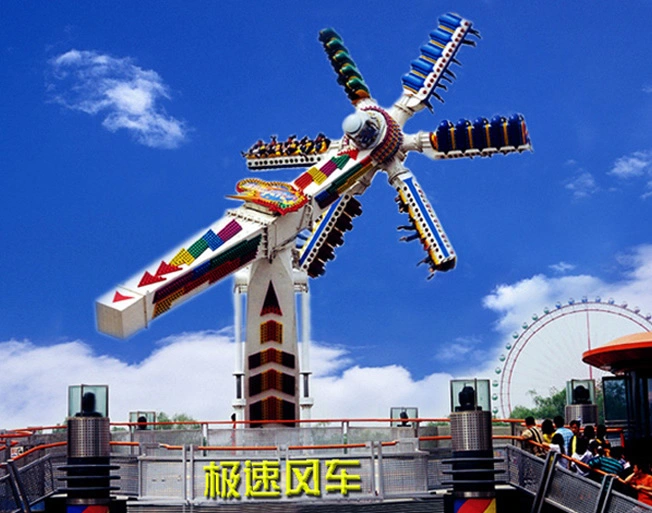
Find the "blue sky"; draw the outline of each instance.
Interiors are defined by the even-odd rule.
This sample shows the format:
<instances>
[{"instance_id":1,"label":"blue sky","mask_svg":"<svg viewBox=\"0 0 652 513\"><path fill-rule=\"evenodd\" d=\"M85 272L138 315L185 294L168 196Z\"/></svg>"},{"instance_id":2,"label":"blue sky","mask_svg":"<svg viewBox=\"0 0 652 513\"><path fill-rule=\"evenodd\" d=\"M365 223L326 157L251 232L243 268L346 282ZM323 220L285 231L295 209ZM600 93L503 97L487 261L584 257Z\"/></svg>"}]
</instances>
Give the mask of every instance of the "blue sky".
<instances>
[{"instance_id":1,"label":"blue sky","mask_svg":"<svg viewBox=\"0 0 652 513\"><path fill-rule=\"evenodd\" d=\"M37 417L36 407L16 390L15 383L43 375L64 407L66 383L119 380L120 372L136 374L165 352L185 347L181 333L192 333L194 365L204 358L199 333L228 342L232 316L231 282L227 280L153 323L148 330L122 342L96 332L93 300L220 217L234 202L225 198L238 180L250 175L239 153L260 137L325 133L336 139L351 108L316 38L319 30L330 25L340 33L378 102L388 108L401 94L401 79L442 13L454 11L471 20L483 36L476 48L463 48L459 56L463 64L434 114L422 112L406 124L405 131L434 130L441 120L523 113L535 152L484 159L434 162L415 154L406 161L428 195L459 257L457 269L426 282L426 270L415 265L423 256L418 243L400 243L396 225L405 224L382 173L361 199L363 213L321 278L312 282L312 334L324 357L322 383L344 394L322 412L335 415L351 394L346 372L368 372L367 381L386 380L385 368L406 378L406 395L379 401L380 412L388 412L391 400L410 402L435 377L465 376L492 369L506 337L527 316L571 295L612 295L651 310L652 135L651 3L645 2L362 2L354 12L351 2L335 1L319 5L305 2L205 2L193 4L149 2L100 4L3 2L0 8L0 157L0 243L6 259L0 274L0 352L4 354L0 391L17 394L15 404L0 411L0 424L10 427ZM228 418L232 361L217 354L212 372L226 372L220 407L197 405L196 416ZM181 411L190 408L170 392L169 400L129 407ZM76 360L80 361L62 377L54 362ZM285 171L262 178L292 180L300 171ZM168 368L181 384L190 370Z\"/></svg>"}]
</instances>

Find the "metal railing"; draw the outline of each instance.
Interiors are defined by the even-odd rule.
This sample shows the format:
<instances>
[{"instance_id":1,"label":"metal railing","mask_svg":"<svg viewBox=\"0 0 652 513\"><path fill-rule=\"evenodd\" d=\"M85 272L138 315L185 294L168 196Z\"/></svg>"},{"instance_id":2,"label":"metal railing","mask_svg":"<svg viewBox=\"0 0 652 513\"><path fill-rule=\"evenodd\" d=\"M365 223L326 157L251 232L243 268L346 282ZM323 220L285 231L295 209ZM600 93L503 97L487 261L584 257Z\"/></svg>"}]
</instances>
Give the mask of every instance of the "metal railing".
<instances>
[{"instance_id":1,"label":"metal railing","mask_svg":"<svg viewBox=\"0 0 652 513\"><path fill-rule=\"evenodd\" d=\"M388 427L388 424L356 426L349 420L335 425L297 428L235 429L229 424L210 428L206 422L197 429L169 430L130 430L112 432L112 461L121 467L112 474L120 476L118 495L136 497L141 501L206 505L240 501L244 503L274 497L303 502L346 499L373 500L424 497L431 495L434 490L446 488L450 466L441 462L450 456L449 426L413 422L409 427ZM500 479L532 497L532 513L539 513L547 505L571 513L614 513L652 510L618 490L618 485L609 475L598 482L580 476L558 466L556 453L542 459L511 445L517 441L517 423L494 427L495 454L504 461L496 465ZM0 513L30 512L30 508L63 487L63 473L57 469L66 462L66 448L59 432L49 434L24 433L12 440L29 447L32 440L51 443L30 449L0 465ZM349 488L339 486L345 481Z\"/></svg>"},{"instance_id":2,"label":"metal railing","mask_svg":"<svg viewBox=\"0 0 652 513\"><path fill-rule=\"evenodd\" d=\"M58 468L66 464L67 459L65 442L58 442L35 447L0 465L0 513L30 512L32 507L66 487L62 479L66 473ZM112 475L119 476L120 489L119 493L126 496L137 497L139 481L138 466L138 456L116 453L111 456L112 462L120 467L118 470L112 471ZM112 444L118 449L122 445Z\"/></svg>"},{"instance_id":3,"label":"metal railing","mask_svg":"<svg viewBox=\"0 0 652 513\"><path fill-rule=\"evenodd\" d=\"M512 446L505 446L507 483L534 497L531 513L540 513L546 504L569 513L643 513L652 511L652 507L643 504L623 493L627 489L618 490L618 481L611 475L600 475L600 481L581 476L562 467L559 463L559 453L549 452L544 459Z\"/></svg>"},{"instance_id":4,"label":"metal railing","mask_svg":"<svg viewBox=\"0 0 652 513\"><path fill-rule=\"evenodd\" d=\"M140 478L140 499L150 501L182 502L196 504L254 501L267 498L279 498L297 501L314 501L352 499L363 500L428 495L430 486L441 481L436 474L429 476L429 470L441 473L439 467L429 465L427 453L414 450L414 442L398 443L369 442L362 444L350 444L298 446L231 446L221 447L181 445L146 448L145 454L139 458Z\"/></svg>"},{"instance_id":5,"label":"metal railing","mask_svg":"<svg viewBox=\"0 0 652 513\"><path fill-rule=\"evenodd\" d=\"M183 443L194 444L227 445L232 437L237 437L238 445L263 445L286 444L299 445L307 437L311 437L318 443L360 443L372 440L390 441L402 438L418 438L426 436L445 436L450 434L449 418L423 418L407 419L370 418L366 419L316 419L295 421L302 429L273 427L265 429L249 429L249 421L178 421L147 423L129 422L111 422L111 437L113 441L132 442L147 442L154 439L158 442L177 444ZM13 431L9 434L0 434L0 443L11 440L17 444L28 443L33 446L66 440L66 425L32 427ZM516 435L521 421L512 419L502 420L494 419L494 433L504 435ZM181 433L188 438L180 439ZM405 421L405 426L399 425Z\"/></svg>"}]
</instances>

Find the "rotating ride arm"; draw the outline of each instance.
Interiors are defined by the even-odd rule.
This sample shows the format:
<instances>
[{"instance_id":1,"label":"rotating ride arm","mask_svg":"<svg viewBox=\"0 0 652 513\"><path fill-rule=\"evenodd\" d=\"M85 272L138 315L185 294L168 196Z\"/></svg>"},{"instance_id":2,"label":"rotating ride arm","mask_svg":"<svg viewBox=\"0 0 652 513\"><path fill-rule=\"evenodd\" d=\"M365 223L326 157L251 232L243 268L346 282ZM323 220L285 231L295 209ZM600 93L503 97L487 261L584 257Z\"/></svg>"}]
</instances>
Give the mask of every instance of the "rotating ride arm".
<instances>
[{"instance_id":1,"label":"rotating ride arm","mask_svg":"<svg viewBox=\"0 0 652 513\"><path fill-rule=\"evenodd\" d=\"M450 242L434 210L413 174L401 165L397 165L390 173L390 184L399 192L395 200L398 204L399 212L407 214L409 218L409 225L398 226L398 230L405 230L413 233L400 237L402 241L409 242L413 240L419 240L428 255L416 265L427 264L429 272L428 279L431 279L436 271L447 271L453 269L456 264L456 255Z\"/></svg>"},{"instance_id":2,"label":"rotating ride arm","mask_svg":"<svg viewBox=\"0 0 652 513\"><path fill-rule=\"evenodd\" d=\"M339 150L344 141L340 140L332 141L320 133L315 139L311 139L306 136L299 140L293 134L285 141L279 142L274 135L269 142L259 140L248 151L243 153L246 159L248 168L253 171L263 171L272 169L306 167L316 164L328 150ZM337 76L337 81L344 89L349 99L354 106L375 105L375 101L371 98L369 90L361 74L339 34L333 28L326 28L319 32L319 39Z\"/></svg>"},{"instance_id":3,"label":"rotating ride arm","mask_svg":"<svg viewBox=\"0 0 652 513\"><path fill-rule=\"evenodd\" d=\"M272 220L259 215L256 221L244 218L239 211L243 211L245 207L240 207L225 216L175 250L107 293L96 301L97 330L114 337L125 338L146 327L151 320L188 299L265 254L266 246L266 224Z\"/></svg>"},{"instance_id":4,"label":"rotating ride arm","mask_svg":"<svg viewBox=\"0 0 652 513\"><path fill-rule=\"evenodd\" d=\"M472 122L466 119L461 119L455 124L447 120L442 121L436 131L430 132L422 132L412 135L407 135L404 150L422 152L431 159L436 160L466 157L490 157L497 153L504 154L528 151L532 150L528 131L523 115L515 114L507 118L500 116L495 116L490 120L483 118L479 118Z\"/></svg>"},{"instance_id":5,"label":"rotating ride arm","mask_svg":"<svg viewBox=\"0 0 652 513\"><path fill-rule=\"evenodd\" d=\"M437 89L447 90L447 86L443 82L451 83L457 76L449 69L451 64L461 64L456 58L457 53L462 45L475 46L475 42L469 36L480 37L479 33L472 28L471 22L453 13L448 13L440 17L438 27L430 33L430 39L420 48L421 52L420 56L411 62L410 72L402 77L403 92L401 96L389 110L390 114L402 127L412 115L426 107L432 110L430 102L431 96L443 103L443 98L437 93Z\"/></svg>"},{"instance_id":6,"label":"rotating ride arm","mask_svg":"<svg viewBox=\"0 0 652 513\"><path fill-rule=\"evenodd\" d=\"M352 58L341 37L331 28L326 28L319 32L319 39L322 43L325 51L334 70L337 75L337 81L344 89L348 97L354 106L358 105L362 100L371 100L371 96L368 88L361 74Z\"/></svg>"},{"instance_id":7,"label":"rotating ride arm","mask_svg":"<svg viewBox=\"0 0 652 513\"><path fill-rule=\"evenodd\" d=\"M312 231L300 248L299 266L311 277L315 278L325 273L325 263L335 258L334 249L344 243L344 233L352 229L352 219L362 214L362 209L359 201L347 193L336 200L317 222Z\"/></svg>"},{"instance_id":8,"label":"rotating ride arm","mask_svg":"<svg viewBox=\"0 0 652 513\"><path fill-rule=\"evenodd\" d=\"M253 177L242 180L235 186L238 194L230 197L244 200L247 204L227 212L226 216L176 250L100 298L95 302L98 331L120 338L125 338L146 327L150 321L222 279L259 258L273 258L276 252L293 243L298 233L313 226L313 220L320 218L333 203L338 202L333 212L342 219L333 224L341 228L345 215L351 217L359 214L359 204L350 196L365 190L377 166L371 157L373 150L361 152L351 147L341 152L332 150L326 153L318 164L305 172L294 183L266 182ZM317 258L324 258L325 245L335 243L332 235L327 241L322 240L314 247L323 249ZM317 260L315 253L307 265Z\"/></svg>"}]
</instances>

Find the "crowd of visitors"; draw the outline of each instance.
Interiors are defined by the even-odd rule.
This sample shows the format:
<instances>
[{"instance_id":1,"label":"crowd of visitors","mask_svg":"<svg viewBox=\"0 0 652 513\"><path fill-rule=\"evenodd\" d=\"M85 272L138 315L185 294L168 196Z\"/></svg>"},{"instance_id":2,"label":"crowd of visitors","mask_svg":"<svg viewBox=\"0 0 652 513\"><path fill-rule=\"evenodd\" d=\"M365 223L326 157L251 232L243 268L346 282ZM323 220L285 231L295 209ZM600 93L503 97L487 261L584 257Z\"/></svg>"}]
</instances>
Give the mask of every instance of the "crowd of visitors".
<instances>
[{"instance_id":1,"label":"crowd of visitors","mask_svg":"<svg viewBox=\"0 0 652 513\"><path fill-rule=\"evenodd\" d=\"M602 474L591 471L596 470L615 476L622 483L626 483L637 492L638 501L652 506L652 477L647 463L635 459L630 462L624 448L619 446L613 447L607 438L607 431L605 425L587 426L583 429L579 420L572 420L566 428L563 417L558 416L551 420L547 419L543 420L539 428L532 416L525 418L526 429L522 432L523 448L536 456L544 457L548 451L559 453L558 465L586 477L600 479Z\"/></svg>"}]
</instances>

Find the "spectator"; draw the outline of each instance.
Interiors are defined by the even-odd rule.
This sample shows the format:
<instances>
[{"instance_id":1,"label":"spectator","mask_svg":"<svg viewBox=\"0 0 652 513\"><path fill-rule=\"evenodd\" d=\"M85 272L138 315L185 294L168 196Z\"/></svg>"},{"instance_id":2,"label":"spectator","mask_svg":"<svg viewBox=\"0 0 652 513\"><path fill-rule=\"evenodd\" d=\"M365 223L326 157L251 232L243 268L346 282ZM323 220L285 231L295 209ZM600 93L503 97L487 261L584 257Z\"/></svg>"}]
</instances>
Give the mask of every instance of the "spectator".
<instances>
[{"instance_id":1,"label":"spectator","mask_svg":"<svg viewBox=\"0 0 652 513\"><path fill-rule=\"evenodd\" d=\"M572 420L569 424L571 432L574 433L570 441L568 453L573 454L577 452L577 440L581 437L580 432L581 423L577 420Z\"/></svg>"},{"instance_id":2,"label":"spectator","mask_svg":"<svg viewBox=\"0 0 652 513\"><path fill-rule=\"evenodd\" d=\"M534 418L532 416L528 416L525 420L526 430L524 430L521 436L523 437L523 449L537 456L543 456L545 450L540 446L544 443L542 433L536 425ZM538 445L529 442L534 442Z\"/></svg>"},{"instance_id":3,"label":"spectator","mask_svg":"<svg viewBox=\"0 0 652 513\"><path fill-rule=\"evenodd\" d=\"M566 454L565 449L565 445L563 437L560 433L555 433L552 438L550 445L550 452L558 452L561 456L558 461L558 465L563 468L568 468L568 460L562 457Z\"/></svg>"},{"instance_id":4,"label":"spectator","mask_svg":"<svg viewBox=\"0 0 652 513\"><path fill-rule=\"evenodd\" d=\"M622 447L618 446L612 448L610 452L611 457L618 460L623 466L623 472L621 476L623 479L629 476L633 471L631 465L626 456L625 451Z\"/></svg>"},{"instance_id":5,"label":"spectator","mask_svg":"<svg viewBox=\"0 0 652 513\"><path fill-rule=\"evenodd\" d=\"M581 437L576 440L576 447L575 452L571 455L572 459L587 465L590 460L594 457L593 453L589 449L589 441L585 438ZM571 462L570 469L582 476L589 476L590 471L587 467Z\"/></svg>"},{"instance_id":6,"label":"spectator","mask_svg":"<svg viewBox=\"0 0 652 513\"><path fill-rule=\"evenodd\" d=\"M568 455L570 447L570 443L573 436L573 432L568 428L565 427L565 422L563 416L557 415L559 416L554 417L553 422L556 428L555 433L556 435L557 433L561 434L564 440L565 448L564 446L565 452Z\"/></svg>"},{"instance_id":7,"label":"spectator","mask_svg":"<svg viewBox=\"0 0 652 513\"><path fill-rule=\"evenodd\" d=\"M628 476L625 480L625 482L631 485L638 493L637 501L652 506L652 497L649 492L652 492L652 476L647 473L647 466L639 462L633 462L633 473Z\"/></svg>"},{"instance_id":8,"label":"spectator","mask_svg":"<svg viewBox=\"0 0 652 513\"><path fill-rule=\"evenodd\" d=\"M555 431L553 423L550 419L546 419L541 423L541 428L543 439L546 444L550 444L552 440L552 437Z\"/></svg>"},{"instance_id":9,"label":"spectator","mask_svg":"<svg viewBox=\"0 0 652 513\"><path fill-rule=\"evenodd\" d=\"M610 448L611 445L607 438L607 430L605 424L601 424L596 426L596 434L595 438L599 445L605 448Z\"/></svg>"},{"instance_id":10,"label":"spectator","mask_svg":"<svg viewBox=\"0 0 652 513\"><path fill-rule=\"evenodd\" d=\"M595 430L593 426L589 425L585 427L583 432L583 436L589 443L595 439Z\"/></svg>"},{"instance_id":11,"label":"spectator","mask_svg":"<svg viewBox=\"0 0 652 513\"><path fill-rule=\"evenodd\" d=\"M597 455L589 461L589 466L594 469L600 470L608 474L612 474L621 477L623 470L622 464L616 459L611 457L609 449L598 445L597 442L593 442L595 449L593 452Z\"/></svg>"}]
</instances>

